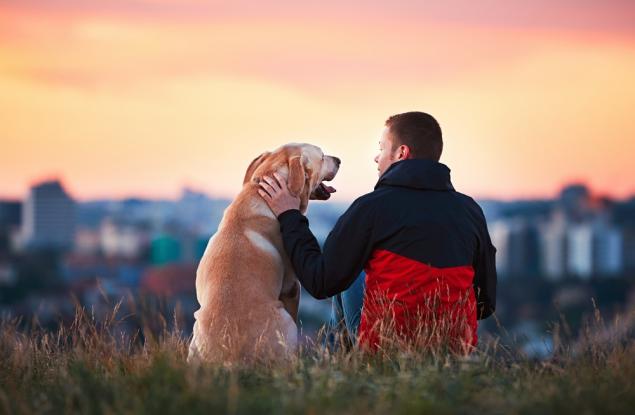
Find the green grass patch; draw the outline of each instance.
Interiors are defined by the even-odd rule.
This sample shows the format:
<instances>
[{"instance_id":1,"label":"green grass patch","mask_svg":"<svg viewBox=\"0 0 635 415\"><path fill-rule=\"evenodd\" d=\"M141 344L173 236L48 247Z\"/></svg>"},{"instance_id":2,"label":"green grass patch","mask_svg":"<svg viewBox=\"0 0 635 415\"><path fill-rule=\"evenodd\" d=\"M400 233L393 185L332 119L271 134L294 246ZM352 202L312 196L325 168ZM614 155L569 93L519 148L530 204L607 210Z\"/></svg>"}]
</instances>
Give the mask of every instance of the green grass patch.
<instances>
[{"instance_id":1,"label":"green grass patch","mask_svg":"<svg viewBox=\"0 0 635 415\"><path fill-rule=\"evenodd\" d=\"M438 414L471 413L505 414L568 413L632 413L635 406L635 344L631 331L622 329L622 323L604 324L598 315L576 339L558 340L553 354L547 361L532 360L500 340L486 342L468 358L426 351L404 352L397 350L371 355L358 350L329 349L319 344L303 347L297 360L286 366L270 367L263 365L247 367L189 366L186 362L188 341L177 328L153 334L149 331L131 337L119 333L116 306L111 316L99 322L78 307L75 322L54 332L32 327L24 328L16 320L0 322L0 413L7 414L200 414L220 413L237 414L276 413L293 414L399 414L422 413Z\"/></svg>"}]
</instances>

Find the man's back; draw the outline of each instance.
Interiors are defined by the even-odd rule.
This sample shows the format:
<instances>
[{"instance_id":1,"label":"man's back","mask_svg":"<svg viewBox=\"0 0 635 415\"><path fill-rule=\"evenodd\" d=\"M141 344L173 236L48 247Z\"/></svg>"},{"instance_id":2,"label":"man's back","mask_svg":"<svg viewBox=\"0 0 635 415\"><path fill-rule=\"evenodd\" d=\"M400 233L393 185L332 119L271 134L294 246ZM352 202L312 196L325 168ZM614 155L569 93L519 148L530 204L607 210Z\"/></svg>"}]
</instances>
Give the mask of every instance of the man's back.
<instances>
[{"instance_id":1,"label":"man's back","mask_svg":"<svg viewBox=\"0 0 635 415\"><path fill-rule=\"evenodd\" d=\"M380 180L374 192L367 195L367 206L382 213L376 217L375 230L376 248L386 249L413 259L439 267L448 267L472 264L486 227L481 209L471 198L455 191L449 181L449 170L442 164L426 160L409 160L395 164ZM447 181L440 177L426 177L426 171L448 171Z\"/></svg>"},{"instance_id":2,"label":"man's back","mask_svg":"<svg viewBox=\"0 0 635 415\"><path fill-rule=\"evenodd\" d=\"M435 161L419 159L409 159L394 163L382 176L374 191L357 199L340 218L325 242L322 253L309 229L307 219L295 210L286 211L279 216L284 244L302 285L316 298L330 297L348 288L362 270L366 268L366 292L360 327L360 336L371 333L374 326L383 318L395 320L401 317L390 313L416 314L421 312L419 308L434 293L444 291L448 294L441 298L445 310L458 304L463 308L455 313L469 320L469 343L476 343L476 319L486 317L493 312L495 305L496 274L494 260L495 249L491 244L482 212L476 203L468 197L454 191L447 167ZM387 308L385 301L403 303L403 309ZM463 295L468 302L463 306L460 299Z\"/></svg>"},{"instance_id":3,"label":"man's back","mask_svg":"<svg viewBox=\"0 0 635 415\"><path fill-rule=\"evenodd\" d=\"M480 317L486 317L493 310L496 275L493 260L495 250L491 244L481 209L472 199L455 191L450 181L449 168L435 161L412 159L393 164L378 182L374 192L360 198L359 202L367 209L375 212L371 240L372 250L365 264L366 278L366 292L359 334L362 341L377 342L377 325L387 318L400 331L412 331L427 318L440 319L443 313L457 324L462 318L469 329L468 343L476 344L476 325L477 313L475 289L479 294Z\"/></svg>"}]
</instances>

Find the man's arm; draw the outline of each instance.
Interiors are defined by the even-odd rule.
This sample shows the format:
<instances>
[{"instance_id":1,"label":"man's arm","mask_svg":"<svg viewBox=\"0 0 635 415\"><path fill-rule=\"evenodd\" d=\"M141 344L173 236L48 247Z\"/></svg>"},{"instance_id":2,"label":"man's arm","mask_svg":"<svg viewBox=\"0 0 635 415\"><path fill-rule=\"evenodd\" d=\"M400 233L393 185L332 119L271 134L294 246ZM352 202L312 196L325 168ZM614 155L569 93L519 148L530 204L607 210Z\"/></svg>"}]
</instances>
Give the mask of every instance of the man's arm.
<instances>
[{"instance_id":1,"label":"man's arm","mask_svg":"<svg viewBox=\"0 0 635 415\"><path fill-rule=\"evenodd\" d=\"M286 181L275 172L273 178L265 176L259 184L261 188L259 192L277 217L280 223L284 246L300 282L311 295L319 299L330 297L348 288L359 274L370 256L372 248L372 236L374 210L366 201L364 196L355 201L340 218L326 240L323 253L308 226L308 219L298 211L300 200L289 192Z\"/></svg>"},{"instance_id":2,"label":"man's arm","mask_svg":"<svg viewBox=\"0 0 635 415\"><path fill-rule=\"evenodd\" d=\"M481 209L478 208L480 227L479 244L477 254L473 265L475 270L474 285L477 301L477 315L478 319L484 319L488 317L495 311L496 303L496 297L497 275L495 259L496 249L493 245L488 231L486 221Z\"/></svg>"},{"instance_id":3,"label":"man's arm","mask_svg":"<svg viewBox=\"0 0 635 415\"><path fill-rule=\"evenodd\" d=\"M295 209L283 212L278 218L280 222L284 246L302 286L314 297L320 299L332 296L347 289L354 281L371 255L372 249L371 237L373 217L372 209L358 199L349 208L339 219L327 238L322 252L316 239L308 227L308 219Z\"/></svg>"}]
</instances>

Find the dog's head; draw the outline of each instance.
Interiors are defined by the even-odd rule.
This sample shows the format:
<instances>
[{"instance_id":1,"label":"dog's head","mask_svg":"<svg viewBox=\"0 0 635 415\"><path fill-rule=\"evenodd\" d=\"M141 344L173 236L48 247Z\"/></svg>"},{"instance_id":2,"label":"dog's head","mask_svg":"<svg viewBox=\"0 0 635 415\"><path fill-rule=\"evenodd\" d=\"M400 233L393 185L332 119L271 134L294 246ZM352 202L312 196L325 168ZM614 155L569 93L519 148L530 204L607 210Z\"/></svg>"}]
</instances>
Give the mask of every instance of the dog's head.
<instances>
[{"instance_id":1,"label":"dog's head","mask_svg":"<svg viewBox=\"0 0 635 415\"><path fill-rule=\"evenodd\" d=\"M309 144L301 144L291 143L283 146L271 152L266 152L254 159L248 168L243 183L258 183L263 176L267 175L271 176L275 171L287 178L289 191L300 198L301 202L300 211L305 212L309 199L319 199L324 200L329 198L334 189L326 186L323 182L333 180L339 168L340 159L336 157L325 155L319 147Z\"/></svg>"}]
</instances>

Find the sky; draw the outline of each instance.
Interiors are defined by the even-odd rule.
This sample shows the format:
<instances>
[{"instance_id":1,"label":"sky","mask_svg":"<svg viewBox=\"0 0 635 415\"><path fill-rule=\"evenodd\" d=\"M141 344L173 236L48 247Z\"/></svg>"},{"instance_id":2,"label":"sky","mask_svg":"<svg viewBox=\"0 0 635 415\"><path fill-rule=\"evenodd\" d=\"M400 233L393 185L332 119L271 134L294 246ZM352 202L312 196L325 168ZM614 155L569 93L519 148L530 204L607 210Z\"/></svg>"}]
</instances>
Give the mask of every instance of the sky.
<instances>
[{"instance_id":1,"label":"sky","mask_svg":"<svg viewBox=\"0 0 635 415\"><path fill-rule=\"evenodd\" d=\"M240 191L245 170L255 156L289 142L309 142L342 159L333 201L349 201L373 189L378 176L373 157L387 116L416 109L436 116L444 133L444 152L440 160L451 168L455 188L478 198L512 198L554 197L565 183L586 182L594 192L619 198L635 195L635 76L635 1L451 0L442 2L374 1L275 2L178 0L0 0L0 198L22 198L33 183L59 177L72 195L81 200L109 197L177 197L185 185L221 197L233 197Z\"/></svg>"}]
</instances>

